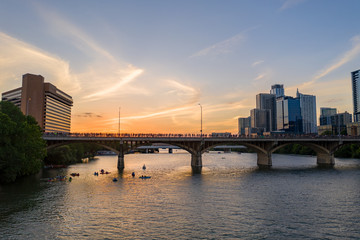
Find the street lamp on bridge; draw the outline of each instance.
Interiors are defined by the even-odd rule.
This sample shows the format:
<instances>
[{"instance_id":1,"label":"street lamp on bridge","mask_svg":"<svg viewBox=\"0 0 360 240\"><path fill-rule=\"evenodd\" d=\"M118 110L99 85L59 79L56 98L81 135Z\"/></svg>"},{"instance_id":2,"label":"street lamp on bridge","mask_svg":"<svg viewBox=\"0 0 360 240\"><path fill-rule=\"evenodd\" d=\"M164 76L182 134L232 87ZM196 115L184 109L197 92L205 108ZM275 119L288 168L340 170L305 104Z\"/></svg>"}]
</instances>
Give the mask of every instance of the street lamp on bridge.
<instances>
[{"instance_id":1,"label":"street lamp on bridge","mask_svg":"<svg viewBox=\"0 0 360 240\"><path fill-rule=\"evenodd\" d=\"M120 126L120 115L121 107L119 107L119 117L118 128L118 132L120 138L120 129L121 131Z\"/></svg>"},{"instance_id":2,"label":"street lamp on bridge","mask_svg":"<svg viewBox=\"0 0 360 240\"><path fill-rule=\"evenodd\" d=\"M201 135L201 139L202 137L202 106L199 102L198 106L199 104L201 111L201 129L200 131Z\"/></svg>"}]
</instances>

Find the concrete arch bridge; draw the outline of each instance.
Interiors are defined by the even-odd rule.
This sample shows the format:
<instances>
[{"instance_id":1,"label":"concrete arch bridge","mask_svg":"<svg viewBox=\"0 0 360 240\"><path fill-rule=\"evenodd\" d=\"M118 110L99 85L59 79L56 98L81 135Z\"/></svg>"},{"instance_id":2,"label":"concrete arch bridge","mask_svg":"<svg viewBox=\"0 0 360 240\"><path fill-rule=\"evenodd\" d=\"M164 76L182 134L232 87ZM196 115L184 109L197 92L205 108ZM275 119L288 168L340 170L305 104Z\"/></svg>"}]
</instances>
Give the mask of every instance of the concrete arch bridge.
<instances>
[{"instance_id":1,"label":"concrete arch bridge","mask_svg":"<svg viewBox=\"0 0 360 240\"><path fill-rule=\"evenodd\" d=\"M272 166L272 153L277 150L289 144L298 144L309 147L315 151L317 155L317 164L320 166L332 166L335 164L334 157L334 152L343 145L348 144L360 144L360 138L355 138L349 137L345 138L333 137L305 137L303 136L282 138L278 137L254 138L248 138L235 136L219 137L186 136L178 135L134 134L128 136L112 134L71 134L63 135L47 134L42 137L47 143L49 149L58 146L67 144L84 142L89 143L95 143L118 154L118 169L121 170L125 167L124 155L131 150L135 149L140 146L152 145L154 143L159 143L172 145L188 151L191 155L191 165L193 169L201 169L202 165L202 154L206 151L214 147L221 145L242 145L256 152L257 154L257 165L261 168L267 168Z\"/></svg>"}]
</instances>

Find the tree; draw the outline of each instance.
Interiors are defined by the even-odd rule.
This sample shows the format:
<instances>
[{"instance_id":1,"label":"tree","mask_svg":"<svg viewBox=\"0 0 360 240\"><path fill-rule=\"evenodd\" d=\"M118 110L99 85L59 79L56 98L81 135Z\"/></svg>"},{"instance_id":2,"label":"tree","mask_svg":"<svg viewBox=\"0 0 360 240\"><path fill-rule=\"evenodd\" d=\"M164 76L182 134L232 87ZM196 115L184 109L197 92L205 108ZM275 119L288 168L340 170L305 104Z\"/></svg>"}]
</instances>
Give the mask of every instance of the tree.
<instances>
[{"instance_id":1,"label":"tree","mask_svg":"<svg viewBox=\"0 0 360 240\"><path fill-rule=\"evenodd\" d=\"M14 181L17 177L37 173L40 169L42 165L42 161L46 155L46 146L45 142L41 137L42 135L41 130L34 118L30 116L24 116L18 107L9 102L2 101L0 104L0 182L9 182Z\"/></svg>"}]
</instances>

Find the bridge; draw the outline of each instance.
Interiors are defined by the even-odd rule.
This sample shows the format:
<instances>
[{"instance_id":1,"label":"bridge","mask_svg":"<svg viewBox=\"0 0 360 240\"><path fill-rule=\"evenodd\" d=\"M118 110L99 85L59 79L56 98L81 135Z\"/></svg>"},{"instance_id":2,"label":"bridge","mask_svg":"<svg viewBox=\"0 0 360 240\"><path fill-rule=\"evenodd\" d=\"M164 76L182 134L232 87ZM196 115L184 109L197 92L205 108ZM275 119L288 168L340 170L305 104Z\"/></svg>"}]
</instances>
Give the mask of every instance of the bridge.
<instances>
[{"instance_id":1,"label":"bridge","mask_svg":"<svg viewBox=\"0 0 360 240\"><path fill-rule=\"evenodd\" d=\"M334 152L342 146L346 144L360 144L360 138L354 137L339 137L301 136L279 136L251 138L235 135L231 135L224 137L205 135L182 134L105 134L83 133L79 134L72 133L70 134L44 134L43 138L47 143L49 149L62 145L74 143L95 143L118 154L118 162L117 166L120 171L125 168L124 154L141 146L149 146L155 143L176 146L187 151L191 154L191 165L194 170L200 170L202 167L202 154L208 150L217 146L230 145L239 145L244 146L257 153L257 165L261 168L268 168L272 166L272 153L285 146L291 144L298 144L309 147L317 153L317 164L320 166L332 167L335 163L334 158Z\"/></svg>"}]
</instances>

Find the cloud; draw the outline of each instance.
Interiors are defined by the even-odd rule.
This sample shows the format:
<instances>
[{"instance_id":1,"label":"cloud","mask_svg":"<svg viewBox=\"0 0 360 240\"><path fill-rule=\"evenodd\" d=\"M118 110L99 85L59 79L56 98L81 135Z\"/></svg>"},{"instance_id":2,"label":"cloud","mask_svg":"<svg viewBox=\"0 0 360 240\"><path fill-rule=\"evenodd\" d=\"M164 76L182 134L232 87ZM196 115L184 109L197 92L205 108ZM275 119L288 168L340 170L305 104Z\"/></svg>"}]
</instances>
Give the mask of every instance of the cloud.
<instances>
[{"instance_id":1,"label":"cloud","mask_svg":"<svg viewBox=\"0 0 360 240\"><path fill-rule=\"evenodd\" d=\"M352 49L351 49L343 54L343 56L341 57L334 63L328 67L324 69L318 74L314 77L314 80L317 80L325 76L352 60L357 56L360 54L360 35L356 36L351 39L353 45Z\"/></svg>"},{"instance_id":2,"label":"cloud","mask_svg":"<svg viewBox=\"0 0 360 240\"><path fill-rule=\"evenodd\" d=\"M94 52L112 61L116 61L114 57L106 50L98 44L88 35L73 24L72 24L63 17L56 12L44 7L44 5L34 3L37 10L39 14L39 16L43 18L45 23L47 23L49 27L48 30L57 36L61 34L60 38L62 39L66 36L70 37L72 41L72 44L82 51L87 54L89 53L89 49Z\"/></svg>"},{"instance_id":3,"label":"cloud","mask_svg":"<svg viewBox=\"0 0 360 240\"><path fill-rule=\"evenodd\" d=\"M356 58L360 53L360 35L358 35L351 38L352 45L353 45L351 49L342 54L338 59L334 61L334 63L320 71L309 81L301 83L302 84L295 85L287 88L287 90L294 90L297 88L306 89L314 89L314 85L318 82L318 80L332 73L332 72Z\"/></svg>"},{"instance_id":4,"label":"cloud","mask_svg":"<svg viewBox=\"0 0 360 240\"><path fill-rule=\"evenodd\" d=\"M199 101L200 92L195 89L189 86L183 84L174 80L167 80L167 84L171 89L167 93L172 95L187 96L185 99L186 103L182 104L179 104L179 106L171 107L158 111L148 113L141 115L130 116L121 118L124 120L134 120L145 119L165 117L174 117L178 115L186 115L193 114L193 110ZM116 121L116 119L109 120L112 122Z\"/></svg>"},{"instance_id":5,"label":"cloud","mask_svg":"<svg viewBox=\"0 0 360 240\"><path fill-rule=\"evenodd\" d=\"M200 96L200 92L194 88L185 85L181 83L174 80L168 80L167 82L171 89L171 90L167 92L170 94L175 94L182 97L183 96L188 96L190 99L188 103L190 104L194 104L199 101Z\"/></svg>"},{"instance_id":6,"label":"cloud","mask_svg":"<svg viewBox=\"0 0 360 240\"><path fill-rule=\"evenodd\" d=\"M258 74L258 76L253 80L258 80L262 79L267 75L263 74Z\"/></svg>"},{"instance_id":7,"label":"cloud","mask_svg":"<svg viewBox=\"0 0 360 240\"><path fill-rule=\"evenodd\" d=\"M293 7L306 1L307 0L286 0L283 4L279 10L282 11Z\"/></svg>"},{"instance_id":8,"label":"cloud","mask_svg":"<svg viewBox=\"0 0 360 240\"><path fill-rule=\"evenodd\" d=\"M110 95L117 92L120 88L127 84L131 82L137 77L142 74L144 70L140 69L136 69L132 71L129 74L122 78L115 84L104 89L96 92L89 95L84 96L84 99L88 99L97 100L100 98L109 97L109 95Z\"/></svg>"},{"instance_id":9,"label":"cloud","mask_svg":"<svg viewBox=\"0 0 360 240\"><path fill-rule=\"evenodd\" d=\"M254 67L264 62L264 60L258 60L260 61L255 61L257 62L252 63L252 67Z\"/></svg>"},{"instance_id":10,"label":"cloud","mask_svg":"<svg viewBox=\"0 0 360 240\"><path fill-rule=\"evenodd\" d=\"M152 118L168 116L172 116L175 114L185 114L185 112L184 111L195 108L192 106L182 106L184 107L180 107L163 110L164 111L155 112L143 115L132 116L121 118L124 119L128 119L126 120L135 119L139 119Z\"/></svg>"},{"instance_id":11,"label":"cloud","mask_svg":"<svg viewBox=\"0 0 360 240\"><path fill-rule=\"evenodd\" d=\"M75 76L80 80L82 87L82 92L84 96L78 96L81 101L95 101L107 98L114 97L115 93L117 95L132 93L143 94L147 92L147 90L138 88L132 88L128 85L142 74L144 70L118 59L107 50L96 42L94 39L78 27L52 9L45 8L44 5L35 4L37 10L40 16L43 18L45 23L48 24L48 31L51 33L61 41L66 41L66 43L70 43L75 47L84 53L84 55L90 56L88 65L83 68L82 72L78 72Z\"/></svg>"},{"instance_id":12,"label":"cloud","mask_svg":"<svg viewBox=\"0 0 360 240\"><path fill-rule=\"evenodd\" d=\"M245 41L246 38L244 33L240 33L230 38L223 41L217 43L211 46L201 50L190 56L190 58L201 57L203 57L209 55L221 55L226 54L231 52L233 47L239 44L244 41Z\"/></svg>"},{"instance_id":13,"label":"cloud","mask_svg":"<svg viewBox=\"0 0 360 240\"><path fill-rule=\"evenodd\" d=\"M81 117L90 118L102 118L102 117L101 115L90 112L87 112L80 114L74 116L79 117L83 118Z\"/></svg>"},{"instance_id":14,"label":"cloud","mask_svg":"<svg viewBox=\"0 0 360 240\"><path fill-rule=\"evenodd\" d=\"M44 76L46 82L51 82L59 88L70 94L78 92L80 90L80 86L78 80L70 71L69 63L59 57L46 52L36 47L10 36L0 31L0 72L2 73L0 77L0 85L6 84L10 87L19 87L19 82L14 82L13 85L6 82L16 79L21 79L22 74L29 73L38 74Z\"/></svg>"}]
</instances>

